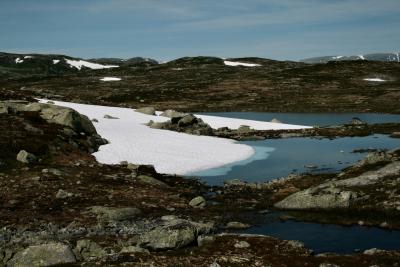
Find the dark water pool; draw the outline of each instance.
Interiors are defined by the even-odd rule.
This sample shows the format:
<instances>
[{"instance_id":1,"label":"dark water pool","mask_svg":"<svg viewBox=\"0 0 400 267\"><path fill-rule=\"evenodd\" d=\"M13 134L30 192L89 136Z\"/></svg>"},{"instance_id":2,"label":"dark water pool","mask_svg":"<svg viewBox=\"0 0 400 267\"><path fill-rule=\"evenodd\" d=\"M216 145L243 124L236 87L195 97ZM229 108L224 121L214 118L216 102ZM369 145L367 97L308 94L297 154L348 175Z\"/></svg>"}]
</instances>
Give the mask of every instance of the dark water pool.
<instances>
[{"instance_id":1,"label":"dark water pool","mask_svg":"<svg viewBox=\"0 0 400 267\"><path fill-rule=\"evenodd\" d=\"M400 139L392 138L386 135L375 135L364 137L348 137L331 140L327 139L302 138L277 139L258 141L247 141L242 143L252 146L256 152L252 158L217 168L191 174L211 185L221 185L224 180L233 179L241 179L250 182L262 182L276 178L286 176L291 173L318 172L327 172L338 171L352 164L365 157L366 153L351 153L355 149L365 148L384 149L392 149L400 146Z\"/></svg>"},{"instance_id":2,"label":"dark water pool","mask_svg":"<svg viewBox=\"0 0 400 267\"><path fill-rule=\"evenodd\" d=\"M348 254L373 248L389 250L400 250L400 231L387 230L375 227L356 226L342 226L330 224L324 224L301 222L291 220L287 221L281 221L277 219L277 215L271 214L266 216L264 223L242 231L239 233L268 235L282 239L291 240L298 240L304 242L305 246L317 253L331 252L335 253Z\"/></svg>"},{"instance_id":3,"label":"dark water pool","mask_svg":"<svg viewBox=\"0 0 400 267\"><path fill-rule=\"evenodd\" d=\"M353 117L357 117L364 121L371 123L379 123L396 122L400 122L400 114L390 114L368 113L280 113L258 112L218 112L214 113L200 113L206 115L210 115L233 118L237 118L254 120L265 121L271 121L274 117L284 123L314 126L318 125L319 126L336 125L340 124L349 123Z\"/></svg>"}]
</instances>

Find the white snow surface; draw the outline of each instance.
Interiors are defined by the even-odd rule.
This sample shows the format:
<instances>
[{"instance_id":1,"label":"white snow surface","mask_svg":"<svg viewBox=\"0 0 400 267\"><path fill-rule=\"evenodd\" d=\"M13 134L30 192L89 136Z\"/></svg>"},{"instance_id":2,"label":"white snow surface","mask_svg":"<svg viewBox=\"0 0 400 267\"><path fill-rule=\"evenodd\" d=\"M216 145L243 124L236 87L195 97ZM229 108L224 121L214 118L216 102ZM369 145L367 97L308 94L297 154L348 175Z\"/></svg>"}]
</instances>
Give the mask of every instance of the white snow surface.
<instances>
[{"instance_id":1,"label":"white snow surface","mask_svg":"<svg viewBox=\"0 0 400 267\"><path fill-rule=\"evenodd\" d=\"M195 114L195 116L201 118L204 122L208 123L211 127L216 129L223 127L227 127L231 129L237 129L242 125L246 126L250 126L250 128L258 130L271 130L292 129L298 129L311 128L313 127L306 126L287 124L281 123L277 123L261 121L250 120L244 119L230 118L215 116L205 115L201 115Z\"/></svg>"},{"instance_id":2,"label":"white snow surface","mask_svg":"<svg viewBox=\"0 0 400 267\"><path fill-rule=\"evenodd\" d=\"M363 80L373 82L385 82L388 81L380 78L366 78Z\"/></svg>"},{"instance_id":3,"label":"white snow surface","mask_svg":"<svg viewBox=\"0 0 400 267\"><path fill-rule=\"evenodd\" d=\"M71 67L72 68L74 67L78 69L79 70L81 70L82 67L86 67L92 69L100 69L115 68L120 66L114 65L104 65L96 63L94 63L82 60L70 60L65 58L65 60Z\"/></svg>"},{"instance_id":4,"label":"white snow surface","mask_svg":"<svg viewBox=\"0 0 400 267\"><path fill-rule=\"evenodd\" d=\"M92 119L96 118L98 122L93 123L97 131L102 137L107 139L110 143L100 147L99 151L93 154L99 162L110 164L117 164L123 161L139 164L153 164L158 172L172 174L186 174L208 169L219 167L235 162L245 160L253 156L255 152L253 148L243 144L239 144L233 140L214 137L192 135L165 130L153 129L145 125L151 120L161 122L170 120L166 117L147 115L137 112L134 109L82 104L54 101L56 105L70 107ZM235 127L240 124L247 124L264 129L269 125L277 130L280 124L263 122L241 120L201 115L204 120L211 125ZM120 119L107 119L103 117L107 114ZM48 100L39 100L44 104ZM283 128L290 127L283 124Z\"/></svg>"},{"instance_id":5,"label":"white snow surface","mask_svg":"<svg viewBox=\"0 0 400 267\"><path fill-rule=\"evenodd\" d=\"M121 79L122 78L114 77L106 77L99 79L102 81L120 81Z\"/></svg>"},{"instance_id":6,"label":"white snow surface","mask_svg":"<svg viewBox=\"0 0 400 267\"><path fill-rule=\"evenodd\" d=\"M57 64L61 61L56 59L54 61L53 59L53 64Z\"/></svg>"},{"instance_id":7,"label":"white snow surface","mask_svg":"<svg viewBox=\"0 0 400 267\"><path fill-rule=\"evenodd\" d=\"M23 60L18 57L18 58L15 59L15 63L20 64L18 63L22 63L25 61Z\"/></svg>"},{"instance_id":8,"label":"white snow surface","mask_svg":"<svg viewBox=\"0 0 400 267\"><path fill-rule=\"evenodd\" d=\"M232 61L224 60L224 64L230 66L238 66L253 67L262 66L259 64L250 63L236 62Z\"/></svg>"},{"instance_id":9,"label":"white snow surface","mask_svg":"<svg viewBox=\"0 0 400 267\"><path fill-rule=\"evenodd\" d=\"M24 56L24 59L32 59L34 57L32 56Z\"/></svg>"}]
</instances>

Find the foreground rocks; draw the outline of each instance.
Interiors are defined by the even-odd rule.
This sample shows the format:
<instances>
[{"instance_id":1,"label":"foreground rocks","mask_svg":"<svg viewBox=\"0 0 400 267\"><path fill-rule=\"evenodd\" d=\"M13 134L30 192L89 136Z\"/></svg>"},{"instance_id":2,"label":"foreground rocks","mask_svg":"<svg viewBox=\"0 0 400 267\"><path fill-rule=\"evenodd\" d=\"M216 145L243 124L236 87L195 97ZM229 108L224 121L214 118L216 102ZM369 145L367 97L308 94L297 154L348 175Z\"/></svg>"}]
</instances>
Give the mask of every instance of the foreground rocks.
<instances>
[{"instance_id":1,"label":"foreground rocks","mask_svg":"<svg viewBox=\"0 0 400 267\"><path fill-rule=\"evenodd\" d=\"M309 198L319 195L329 195L325 203L338 203L340 199L349 199L349 205L340 206L340 210L354 211L354 207L387 209L396 214L396 198L398 194L398 151L388 151L383 154L372 154L364 161L338 175L334 174L315 176L292 176L266 183L248 183L238 180L227 181L224 187L208 187L195 180L181 177L158 174L152 166L147 166L124 163L113 165L99 164L90 154L100 144L90 141L97 135L83 132L78 133L76 128L48 121L42 117L41 111L12 111L8 111L0 115L0 142L2 151L0 169L0 266L47 266L56 264L97 265L112 265L119 266L139 263L145 266L176 266L178 262L192 266L280 266L285 263L294 266L318 266L322 264L335 264L341 266L350 266L395 263L399 256L398 252L375 251L348 256L332 255L317 258L310 251L294 242L265 237L215 234L220 232L239 231L257 224L260 215L273 211L273 205L299 192L319 188L312 193L304 194ZM38 160L30 164L23 164L17 160L17 151L30 151ZM197 118L183 115L176 123L182 129L196 124ZM392 227L393 221L385 220L385 227ZM252 131L243 126L241 132ZM307 199L309 203L324 202ZM355 193L347 198L346 192ZM367 226L369 220L361 218ZM298 197L297 202L305 201Z\"/></svg>"},{"instance_id":2,"label":"foreground rocks","mask_svg":"<svg viewBox=\"0 0 400 267\"><path fill-rule=\"evenodd\" d=\"M74 254L69 246L61 243L48 243L50 244L45 244L33 246L28 247L22 251L15 254L9 262L7 262L7 266L14 267L19 267L42 266L51 266L59 264L75 263L76 259Z\"/></svg>"}]
</instances>

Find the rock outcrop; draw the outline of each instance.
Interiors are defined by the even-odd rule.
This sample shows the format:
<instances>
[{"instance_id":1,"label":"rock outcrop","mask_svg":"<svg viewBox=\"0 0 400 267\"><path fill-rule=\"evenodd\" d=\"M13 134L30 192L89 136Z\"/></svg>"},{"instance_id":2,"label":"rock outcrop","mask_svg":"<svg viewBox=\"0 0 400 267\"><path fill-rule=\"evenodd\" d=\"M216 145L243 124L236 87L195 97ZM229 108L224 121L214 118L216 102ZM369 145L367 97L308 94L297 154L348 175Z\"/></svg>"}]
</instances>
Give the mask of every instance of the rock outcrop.
<instances>
[{"instance_id":1,"label":"rock outcrop","mask_svg":"<svg viewBox=\"0 0 400 267\"><path fill-rule=\"evenodd\" d=\"M197 241L197 237L201 235L210 233L213 227L211 224L197 223L185 220L177 219L176 220L168 221L163 226L158 226L150 231L145 233L140 236L139 246L145 248L152 250L158 250L177 249L188 245Z\"/></svg>"},{"instance_id":2,"label":"rock outcrop","mask_svg":"<svg viewBox=\"0 0 400 267\"><path fill-rule=\"evenodd\" d=\"M162 122L156 122L150 121L148 124L149 127L156 129L162 129L169 130L191 134L196 135L213 135L213 129L201 119L196 117L192 114L185 114L187 115L176 117L172 117L170 121Z\"/></svg>"},{"instance_id":3,"label":"rock outcrop","mask_svg":"<svg viewBox=\"0 0 400 267\"><path fill-rule=\"evenodd\" d=\"M6 109L7 113L26 112L39 112L41 117L50 123L54 123L72 128L77 133L83 132L90 135L92 134L96 134L96 130L89 118L85 116L70 108L55 105L40 103L31 103L23 101L4 101L0 103L0 110L5 111Z\"/></svg>"},{"instance_id":4,"label":"rock outcrop","mask_svg":"<svg viewBox=\"0 0 400 267\"><path fill-rule=\"evenodd\" d=\"M7 264L7 266L14 267L20 267L43 266L51 266L61 264L75 263L76 261L75 255L69 246L62 243L48 243L34 246L30 246L23 250L15 254L15 255Z\"/></svg>"}]
</instances>

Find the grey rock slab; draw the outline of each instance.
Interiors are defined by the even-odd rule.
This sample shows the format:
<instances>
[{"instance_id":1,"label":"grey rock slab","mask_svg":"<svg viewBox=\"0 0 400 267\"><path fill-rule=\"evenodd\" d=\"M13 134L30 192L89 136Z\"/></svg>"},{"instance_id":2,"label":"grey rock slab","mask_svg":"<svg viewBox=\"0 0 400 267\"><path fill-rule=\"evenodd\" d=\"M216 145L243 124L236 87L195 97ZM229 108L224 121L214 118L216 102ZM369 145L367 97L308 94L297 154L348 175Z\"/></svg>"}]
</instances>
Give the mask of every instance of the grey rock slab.
<instances>
[{"instance_id":1,"label":"grey rock slab","mask_svg":"<svg viewBox=\"0 0 400 267\"><path fill-rule=\"evenodd\" d=\"M23 250L15 254L11 260L7 264L7 266L14 267L21 267L44 266L50 266L60 264L75 263L76 261L75 255L69 246L62 243L49 243L45 244L30 246Z\"/></svg>"}]
</instances>

